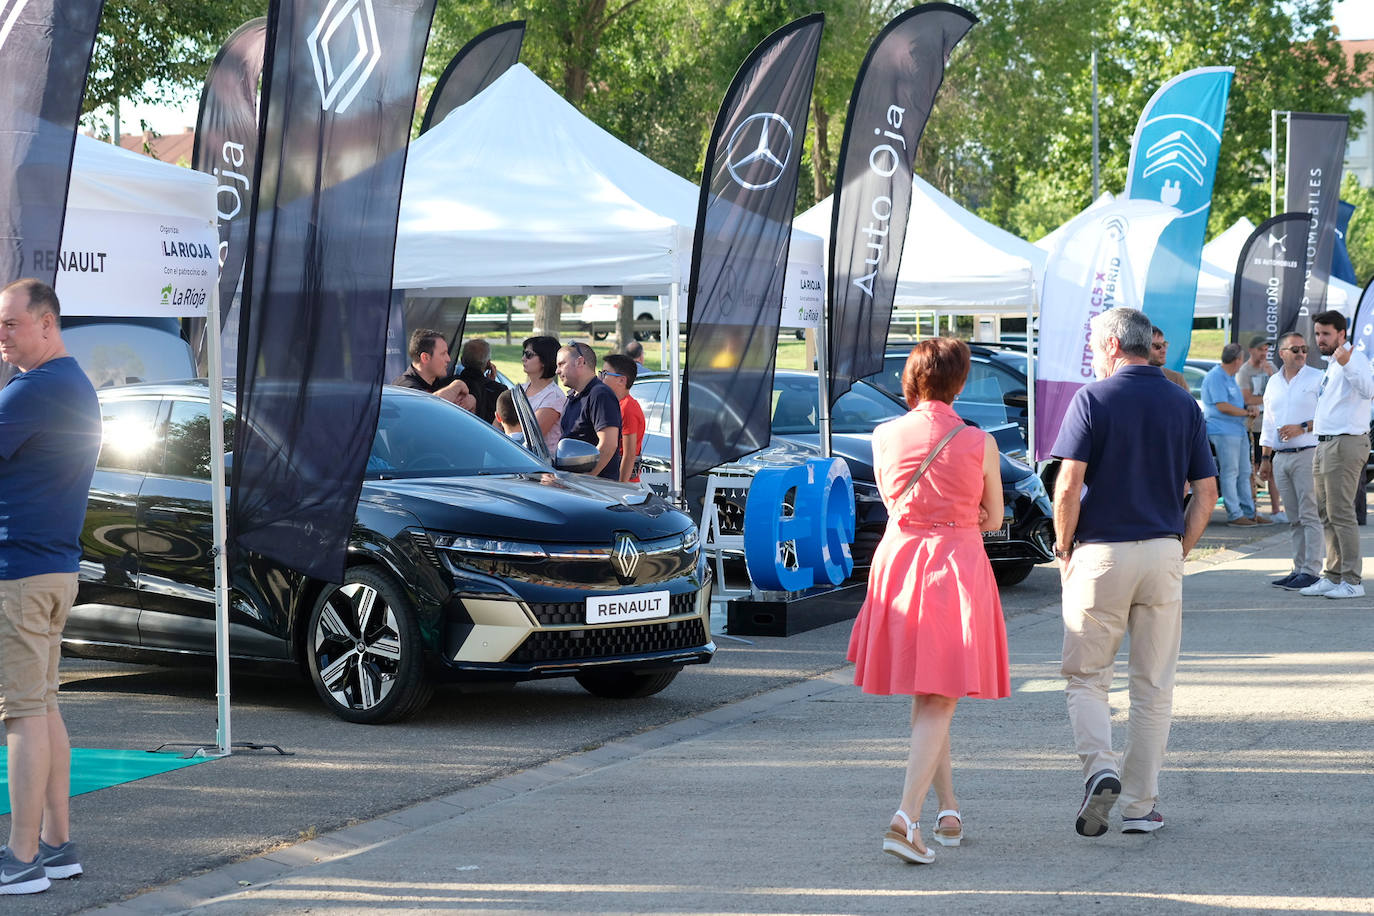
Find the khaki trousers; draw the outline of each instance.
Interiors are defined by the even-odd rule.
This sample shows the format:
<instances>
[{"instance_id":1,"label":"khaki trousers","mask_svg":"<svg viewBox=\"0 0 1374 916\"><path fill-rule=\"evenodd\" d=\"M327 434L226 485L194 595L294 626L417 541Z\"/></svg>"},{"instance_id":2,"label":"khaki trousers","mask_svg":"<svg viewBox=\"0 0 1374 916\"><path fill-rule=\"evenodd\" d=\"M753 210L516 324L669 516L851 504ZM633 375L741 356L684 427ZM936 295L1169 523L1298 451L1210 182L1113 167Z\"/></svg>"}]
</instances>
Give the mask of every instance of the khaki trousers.
<instances>
[{"instance_id":1,"label":"khaki trousers","mask_svg":"<svg viewBox=\"0 0 1374 916\"><path fill-rule=\"evenodd\" d=\"M1156 806L1158 783L1171 722L1174 679L1181 638L1183 556L1181 542L1173 537L1130 542L1079 544L1062 574L1064 637L1062 674L1067 678L1066 696L1070 720L1085 779L1105 768L1117 772L1121 777L1123 817L1144 817ZM1109 691L1113 679L1115 657L1125 635L1130 634L1129 657L1130 712L1124 755L1113 751Z\"/></svg>"},{"instance_id":2,"label":"khaki trousers","mask_svg":"<svg viewBox=\"0 0 1374 916\"><path fill-rule=\"evenodd\" d=\"M1367 434L1337 436L1317 445L1314 466L1318 513L1325 537L1326 557L1323 575L1332 582L1361 583L1361 560L1358 528L1354 507L1362 469L1369 456L1369 439Z\"/></svg>"}]
</instances>

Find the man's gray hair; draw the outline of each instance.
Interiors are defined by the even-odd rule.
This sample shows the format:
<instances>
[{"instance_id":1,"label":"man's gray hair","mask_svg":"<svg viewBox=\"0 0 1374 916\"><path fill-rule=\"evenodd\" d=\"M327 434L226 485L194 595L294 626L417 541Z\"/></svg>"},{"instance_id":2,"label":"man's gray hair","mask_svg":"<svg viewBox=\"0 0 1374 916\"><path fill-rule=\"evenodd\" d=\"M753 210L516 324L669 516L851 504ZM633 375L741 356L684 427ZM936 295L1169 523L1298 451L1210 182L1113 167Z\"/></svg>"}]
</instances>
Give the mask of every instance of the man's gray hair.
<instances>
[{"instance_id":1,"label":"man's gray hair","mask_svg":"<svg viewBox=\"0 0 1374 916\"><path fill-rule=\"evenodd\" d=\"M1092 318L1090 322L1092 340L1101 347L1109 338L1117 338L1122 352L1129 355L1148 359L1153 333L1153 325L1141 310L1125 307L1115 307L1102 312Z\"/></svg>"},{"instance_id":2,"label":"man's gray hair","mask_svg":"<svg viewBox=\"0 0 1374 916\"><path fill-rule=\"evenodd\" d=\"M1224 365L1240 359L1245 355L1245 350L1238 342L1233 342L1225 345L1221 352L1220 360Z\"/></svg>"}]
</instances>

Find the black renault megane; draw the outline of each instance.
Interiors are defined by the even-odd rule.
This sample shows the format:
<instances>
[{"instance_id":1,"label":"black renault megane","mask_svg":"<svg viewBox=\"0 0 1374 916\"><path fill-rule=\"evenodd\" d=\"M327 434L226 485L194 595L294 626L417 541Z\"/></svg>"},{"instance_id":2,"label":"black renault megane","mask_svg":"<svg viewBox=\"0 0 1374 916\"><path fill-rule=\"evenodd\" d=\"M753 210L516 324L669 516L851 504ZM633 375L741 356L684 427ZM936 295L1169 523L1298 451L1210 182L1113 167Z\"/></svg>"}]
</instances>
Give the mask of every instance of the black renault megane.
<instances>
[{"instance_id":1,"label":"black renault megane","mask_svg":"<svg viewBox=\"0 0 1374 916\"><path fill-rule=\"evenodd\" d=\"M382 394L380 418L348 547L344 582L317 582L254 553L234 557L229 648L234 659L294 664L307 673L327 707L346 720L371 723L398 720L422 708L437 680L518 680L570 675L593 694L610 697L644 697L665 688L684 665L708 662L715 651L709 628L709 575L692 520L647 491L553 468L516 442L474 416L435 396L389 387ZM84 531L79 597L64 634L64 650L71 655L159 663L214 656L214 577L209 462L209 388L203 380L122 387L100 391L104 434ZM233 440L232 395L225 405L226 449ZM578 443L555 463L575 467Z\"/></svg>"}]
</instances>

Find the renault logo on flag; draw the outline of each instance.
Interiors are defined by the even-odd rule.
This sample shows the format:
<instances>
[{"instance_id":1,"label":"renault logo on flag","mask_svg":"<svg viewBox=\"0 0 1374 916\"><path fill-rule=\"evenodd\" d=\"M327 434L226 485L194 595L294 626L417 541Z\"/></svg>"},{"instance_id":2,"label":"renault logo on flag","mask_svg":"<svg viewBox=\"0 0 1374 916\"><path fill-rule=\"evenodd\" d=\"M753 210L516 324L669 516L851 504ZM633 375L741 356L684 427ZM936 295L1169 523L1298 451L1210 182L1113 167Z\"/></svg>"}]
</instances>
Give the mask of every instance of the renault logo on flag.
<instances>
[{"instance_id":1,"label":"renault logo on flag","mask_svg":"<svg viewBox=\"0 0 1374 916\"><path fill-rule=\"evenodd\" d=\"M0 0L0 49L3 48L10 33L19 16L29 0Z\"/></svg>"},{"instance_id":2,"label":"renault logo on flag","mask_svg":"<svg viewBox=\"0 0 1374 916\"><path fill-rule=\"evenodd\" d=\"M767 112L752 115L739 124L731 136L726 149L726 164L731 176L737 184L748 190L759 190L768 188L780 181L789 162L792 150L794 133L789 123L777 113Z\"/></svg>"},{"instance_id":3,"label":"renault logo on flag","mask_svg":"<svg viewBox=\"0 0 1374 916\"><path fill-rule=\"evenodd\" d=\"M372 0L328 0L317 24L308 36L307 43L321 97L321 108L341 115L360 91L379 62L381 55ZM352 56L342 68L336 68L331 48L342 57Z\"/></svg>"},{"instance_id":4,"label":"renault logo on flag","mask_svg":"<svg viewBox=\"0 0 1374 916\"><path fill-rule=\"evenodd\" d=\"M612 560L620 577L627 582L633 579L642 555L641 551L635 538L628 534L621 534L616 537L615 546L612 556Z\"/></svg>"}]
</instances>

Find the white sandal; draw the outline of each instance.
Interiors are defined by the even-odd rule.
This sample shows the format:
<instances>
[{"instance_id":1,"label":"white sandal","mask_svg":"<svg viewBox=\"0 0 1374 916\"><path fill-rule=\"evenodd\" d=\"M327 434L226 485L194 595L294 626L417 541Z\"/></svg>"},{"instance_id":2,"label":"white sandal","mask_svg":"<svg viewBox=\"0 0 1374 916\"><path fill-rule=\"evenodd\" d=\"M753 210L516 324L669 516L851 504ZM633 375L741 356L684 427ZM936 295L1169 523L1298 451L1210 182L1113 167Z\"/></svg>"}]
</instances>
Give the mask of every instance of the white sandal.
<instances>
[{"instance_id":1,"label":"white sandal","mask_svg":"<svg viewBox=\"0 0 1374 916\"><path fill-rule=\"evenodd\" d=\"M933 831L933 839L942 845L948 847L956 847L960 846L963 836L962 818L958 810L952 809L946 809L938 812L936 826ZM940 826L940 822L947 816L951 816L960 822L958 828L952 832Z\"/></svg>"},{"instance_id":2,"label":"white sandal","mask_svg":"<svg viewBox=\"0 0 1374 916\"><path fill-rule=\"evenodd\" d=\"M920 822L913 822L905 812L899 809L893 815L907 825L905 834L891 827L884 834L883 851L912 864L930 864L934 862L934 854L927 849L923 851L917 844L920 833Z\"/></svg>"}]
</instances>

